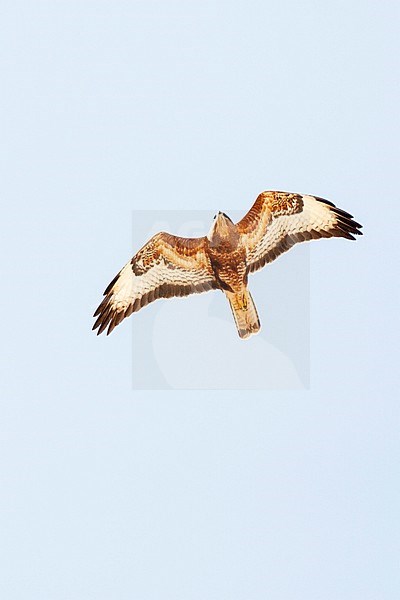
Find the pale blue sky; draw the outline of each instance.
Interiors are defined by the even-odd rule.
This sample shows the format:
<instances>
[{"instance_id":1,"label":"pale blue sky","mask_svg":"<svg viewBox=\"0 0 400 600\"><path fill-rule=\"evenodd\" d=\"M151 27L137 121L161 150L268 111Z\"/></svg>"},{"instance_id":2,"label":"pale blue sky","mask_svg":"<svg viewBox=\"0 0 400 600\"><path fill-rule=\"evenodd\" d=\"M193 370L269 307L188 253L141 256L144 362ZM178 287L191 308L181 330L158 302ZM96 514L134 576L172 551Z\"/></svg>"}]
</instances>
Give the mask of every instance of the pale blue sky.
<instances>
[{"instance_id":1,"label":"pale blue sky","mask_svg":"<svg viewBox=\"0 0 400 600\"><path fill-rule=\"evenodd\" d=\"M399 594L399 552L398 275L397 209L398 205L399 10L397 1L260 2L122 1L23 1L2 2L0 18L2 255L2 355L0 433L0 596L11 600L395 600ZM317 242L311 247L310 291L311 389L290 391L135 391L132 387L132 323L126 322L107 339L91 334L91 315L105 286L137 247L132 241L131 218L134 210L203 210L246 211L260 190L273 188L316 194L330 199L362 221L366 235L353 244L340 239ZM257 274L257 305L268 333L272 317L268 272ZM287 254L273 266L292 277ZM296 304L297 281L293 281L291 301ZM233 337L228 337L226 355L231 351Z\"/></svg>"}]
</instances>

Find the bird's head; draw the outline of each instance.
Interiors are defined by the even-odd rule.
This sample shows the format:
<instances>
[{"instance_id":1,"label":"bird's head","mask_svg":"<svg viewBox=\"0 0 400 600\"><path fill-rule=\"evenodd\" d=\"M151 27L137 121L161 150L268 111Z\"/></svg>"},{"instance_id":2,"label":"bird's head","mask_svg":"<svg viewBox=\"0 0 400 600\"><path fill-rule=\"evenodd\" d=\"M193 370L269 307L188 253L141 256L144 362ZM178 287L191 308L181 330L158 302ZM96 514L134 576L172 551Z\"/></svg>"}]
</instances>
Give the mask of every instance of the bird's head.
<instances>
[{"instance_id":1,"label":"bird's head","mask_svg":"<svg viewBox=\"0 0 400 600\"><path fill-rule=\"evenodd\" d=\"M209 233L207 237L211 243L217 244L224 241L224 240L229 241L236 236L237 232L236 226L230 218L226 214L222 212L218 212L214 217L213 223Z\"/></svg>"}]
</instances>

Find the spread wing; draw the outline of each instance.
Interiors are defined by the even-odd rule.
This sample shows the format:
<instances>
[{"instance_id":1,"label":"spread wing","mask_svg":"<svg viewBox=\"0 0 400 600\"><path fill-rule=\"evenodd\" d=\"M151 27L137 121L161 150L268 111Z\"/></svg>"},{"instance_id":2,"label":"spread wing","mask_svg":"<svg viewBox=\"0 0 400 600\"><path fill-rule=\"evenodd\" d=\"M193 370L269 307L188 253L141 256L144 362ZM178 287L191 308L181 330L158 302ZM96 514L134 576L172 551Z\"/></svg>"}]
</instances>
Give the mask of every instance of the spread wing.
<instances>
[{"instance_id":1,"label":"spread wing","mask_svg":"<svg viewBox=\"0 0 400 600\"><path fill-rule=\"evenodd\" d=\"M332 203L319 197L274 191L268 191L260 194L253 206L244 218L237 225L247 252L248 270L253 272L263 267L266 263L271 262L284 252L288 250L296 243L319 238L340 237L352 240L356 239L353 235L362 235L360 224L353 220L352 215L338 208Z\"/></svg>"},{"instance_id":2,"label":"spread wing","mask_svg":"<svg viewBox=\"0 0 400 600\"><path fill-rule=\"evenodd\" d=\"M98 335L108 327L107 336L125 318L136 312L149 303L159 298L167 298L175 296L186 296L190 294L208 291L218 288L206 249L206 238L183 238L164 233L159 233L152 238L122 269L108 286L104 293L105 297L94 314L97 319L92 329L98 329Z\"/></svg>"}]
</instances>

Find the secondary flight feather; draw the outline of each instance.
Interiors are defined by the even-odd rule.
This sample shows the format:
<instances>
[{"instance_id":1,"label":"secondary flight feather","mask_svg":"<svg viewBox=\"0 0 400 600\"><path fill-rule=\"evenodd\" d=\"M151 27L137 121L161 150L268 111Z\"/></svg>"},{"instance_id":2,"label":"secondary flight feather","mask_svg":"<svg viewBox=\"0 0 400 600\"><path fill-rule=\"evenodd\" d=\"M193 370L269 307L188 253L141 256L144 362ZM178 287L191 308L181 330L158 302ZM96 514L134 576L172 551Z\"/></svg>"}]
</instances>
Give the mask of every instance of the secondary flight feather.
<instances>
[{"instance_id":1,"label":"secondary flight feather","mask_svg":"<svg viewBox=\"0 0 400 600\"><path fill-rule=\"evenodd\" d=\"M97 319L93 327L99 334L107 329L107 335L127 317L159 298L179 297L219 289L225 294L230 304L240 338L247 338L260 331L260 322L254 302L248 289L248 276L290 249L296 243L321 238L340 237L355 241L355 235L362 235L361 226L350 214L336 207L332 202L316 196L276 191L265 191L260 194L250 210L237 225L224 213L220 212L215 216L209 235L198 238L182 238L163 232L155 234L121 270L106 288L103 300L94 314Z\"/></svg>"}]
</instances>

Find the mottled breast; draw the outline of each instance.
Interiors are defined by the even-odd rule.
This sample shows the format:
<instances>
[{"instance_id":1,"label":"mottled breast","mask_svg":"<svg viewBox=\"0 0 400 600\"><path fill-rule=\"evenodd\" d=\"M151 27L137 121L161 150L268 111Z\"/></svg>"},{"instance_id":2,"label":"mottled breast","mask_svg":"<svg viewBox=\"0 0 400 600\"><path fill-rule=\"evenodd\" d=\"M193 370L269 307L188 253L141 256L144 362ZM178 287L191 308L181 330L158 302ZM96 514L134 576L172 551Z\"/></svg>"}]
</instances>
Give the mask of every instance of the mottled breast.
<instances>
[{"instance_id":1,"label":"mottled breast","mask_svg":"<svg viewBox=\"0 0 400 600\"><path fill-rule=\"evenodd\" d=\"M224 245L218 248L209 248L209 254L212 267L216 278L221 288L228 291L238 291L242 289L244 285L247 285L247 277L246 254L245 249L241 246L234 248Z\"/></svg>"}]
</instances>

